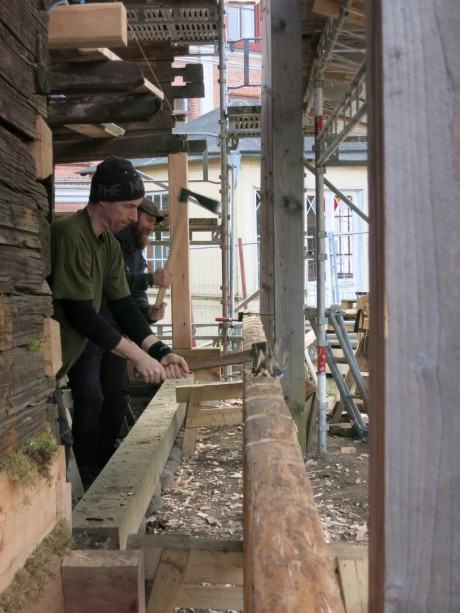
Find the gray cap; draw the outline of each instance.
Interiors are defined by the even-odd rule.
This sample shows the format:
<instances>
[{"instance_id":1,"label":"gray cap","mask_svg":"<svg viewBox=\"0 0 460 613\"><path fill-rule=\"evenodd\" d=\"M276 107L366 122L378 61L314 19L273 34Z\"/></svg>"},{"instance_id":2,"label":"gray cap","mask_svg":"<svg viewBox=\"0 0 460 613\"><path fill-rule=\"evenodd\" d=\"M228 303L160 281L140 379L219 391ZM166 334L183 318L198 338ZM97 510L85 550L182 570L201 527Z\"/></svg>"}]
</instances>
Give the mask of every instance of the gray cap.
<instances>
[{"instance_id":1,"label":"gray cap","mask_svg":"<svg viewBox=\"0 0 460 613\"><path fill-rule=\"evenodd\" d=\"M157 222L160 223L166 218L161 212L157 205L149 198L145 197L143 201L139 207L138 206L138 211L143 212L153 217L155 217Z\"/></svg>"}]
</instances>

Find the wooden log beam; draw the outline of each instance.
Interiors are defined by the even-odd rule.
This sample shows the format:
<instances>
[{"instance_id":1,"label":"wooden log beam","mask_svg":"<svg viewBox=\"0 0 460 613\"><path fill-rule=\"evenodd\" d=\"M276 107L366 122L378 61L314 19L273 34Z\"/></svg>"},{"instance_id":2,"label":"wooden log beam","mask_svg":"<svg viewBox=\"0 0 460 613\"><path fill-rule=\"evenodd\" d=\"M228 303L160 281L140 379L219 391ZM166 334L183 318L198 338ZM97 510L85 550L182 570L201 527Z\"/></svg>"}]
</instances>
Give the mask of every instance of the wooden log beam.
<instances>
[{"instance_id":1,"label":"wooden log beam","mask_svg":"<svg viewBox=\"0 0 460 613\"><path fill-rule=\"evenodd\" d=\"M124 136L150 135L154 132L169 132L176 124L176 119L169 109L163 108L158 111L150 120L139 122L121 122L117 124L124 132ZM53 141L55 142L68 140L75 137L65 124L62 126L53 126ZM94 126L96 124L79 124L80 130L84 129L88 125ZM72 131L76 130L76 124L72 124Z\"/></svg>"},{"instance_id":2,"label":"wooden log beam","mask_svg":"<svg viewBox=\"0 0 460 613\"><path fill-rule=\"evenodd\" d=\"M284 400L279 380L268 377L253 377L247 368L244 372L244 410L245 414L243 460L244 464L244 501L245 551L244 556L245 612L250 613L261 611L344 611L337 583L330 569L320 521L298 441L296 429ZM246 315L243 320L243 335L247 349L252 343L266 340L259 317Z\"/></svg>"},{"instance_id":3,"label":"wooden log beam","mask_svg":"<svg viewBox=\"0 0 460 613\"><path fill-rule=\"evenodd\" d=\"M135 90L145 82L141 67L135 62L116 61L112 62L106 61L98 62L71 62L52 64L50 70L49 78L50 92L54 94L78 94L124 92L130 92Z\"/></svg>"},{"instance_id":4,"label":"wooden log beam","mask_svg":"<svg viewBox=\"0 0 460 613\"><path fill-rule=\"evenodd\" d=\"M188 55L189 49L189 45L178 45L172 46L170 42L159 42L143 41L140 49L137 41L130 41L127 47L112 48L112 51L124 60L135 61L143 61L147 60L148 62L162 60L174 61L175 57L180 56Z\"/></svg>"},{"instance_id":5,"label":"wooden log beam","mask_svg":"<svg viewBox=\"0 0 460 613\"><path fill-rule=\"evenodd\" d=\"M144 565L142 552L132 551L75 550L63 558L61 569L65 609L66 613L78 613L103 610L115 612L129 611L135 613L145 613Z\"/></svg>"},{"instance_id":6,"label":"wooden log beam","mask_svg":"<svg viewBox=\"0 0 460 613\"><path fill-rule=\"evenodd\" d=\"M102 3L78 5L63 5L54 7L49 14L49 21L48 44L49 49L72 49L82 47L111 47L127 45L127 16L125 6L119 2L112 2L108 3Z\"/></svg>"},{"instance_id":7,"label":"wooden log beam","mask_svg":"<svg viewBox=\"0 0 460 613\"><path fill-rule=\"evenodd\" d=\"M102 472L74 509L73 518L73 532L76 539L89 538L90 542L80 541L86 548L96 541L106 541L108 547L125 549L128 535L138 531L146 510L154 492L167 459L185 415L185 405L177 403L175 399L175 380L166 380Z\"/></svg>"},{"instance_id":8,"label":"wooden log beam","mask_svg":"<svg viewBox=\"0 0 460 613\"><path fill-rule=\"evenodd\" d=\"M203 98L205 95L204 82L195 82L191 83L187 83L184 85L175 86L177 85L162 84L162 90L166 99L170 101L177 99L190 98Z\"/></svg>"},{"instance_id":9,"label":"wooden log beam","mask_svg":"<svg viewBox=\"0 0 460 613\"><path fill-rule=\"evenodd\" d=\"M141 61L140 59L139 63L146 77L160 83L172 83L177 76L185 82L202 82L204 77L203 68L203 64L186 64L183 66L172 66L170 61L162 60L149 62Z\"/></svg>"},{"instance_id":10,"label":"wooden log beam","mask_svg":"<svg viewBox=\"0 0 460 613\"><path fill-rule=\"evenodd\" d=\"M161 101L155 96L151 94L98 94L91 96L73 96L60 99L51 99L49 104L48 117L48 122L51 128L56 125L99 123L119 123L125 121L139 121L151 119L161 107Z\"/></svg>"},{"instance_id":11,"label":"wooden log beam","mask_svg":"<svg viewBox=\"0 0 460 613\"><path fill-rule=\"evenodd\" d=\"M207 148L207 142L203 140L187 140L183 135L161 134L136 136L122 136L111 139L101 139L97 141L87 139L83 140L75 140L54 143L53 154L55 164L82 161L91 161L97 159L103 159L108 156L112 155L129 158L156 157L162 157L174 153L201 153Z\"/></svg>"}]
</instances>

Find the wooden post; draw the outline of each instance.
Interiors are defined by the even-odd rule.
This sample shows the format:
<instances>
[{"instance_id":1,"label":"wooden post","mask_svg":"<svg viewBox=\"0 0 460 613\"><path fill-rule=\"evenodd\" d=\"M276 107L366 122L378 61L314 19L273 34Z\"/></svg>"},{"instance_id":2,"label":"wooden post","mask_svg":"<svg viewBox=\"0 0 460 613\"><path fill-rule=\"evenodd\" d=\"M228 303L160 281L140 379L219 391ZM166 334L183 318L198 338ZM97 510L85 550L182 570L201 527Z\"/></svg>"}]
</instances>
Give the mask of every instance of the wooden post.
<instances>
[{"instance_id":1,"label":"wooden post","mask_svg":"<svg viewBox=\"0 0 460 613\"><path fill-rule=\"evenodd\" d=\"M460 216L457 208L460 198L460 56L457 49L460 15L457 2L398 0L390 3L379 0L368 4L368 65L370 256L372 335L369 351L371 424L370 433L370 611L460 611L460 538L457 530L460 506L459 468L460 464L460 431L459 386L460 345L456 331L460 284Z\"/></svg>"},{"instance_id":2,"label":"wooden post","mask_svg":"<svg viewBox=\"0 0 460 613\"><path fill-rule=\"evenodd\" d=\"M301 106L301 80L298 76L302 73L301 54L301 0L266 0L263 13L263 59L265 67L262 94L261 169L261 197L264 205L260 207L261 238L260 243L260 305L266 337L274 345L277 361L284 368L283 392L298 429L299 440L304 450L306 446L306 413L304 397L304 347L303 343L305 322L304 311L304 199L303 144Z\"/></svg>"},{"instance_id":3,"label":"wooden post","mask_svg":"<svg viewBox=\"0 0 460 613\"><path fill-rule=\"evenodd\" d=\"M172 294L173 347L188 349L192 347L191 304L189 254L189 232L188 213L189 209L188 202L178 202L181 189L187 187L188 175L188 161L186 152L169 156L168 174L169 178L170 234L170 242L173 238L178 252L176 253ZM174 238L180 232L181 240Z\"/></svg>"},{"instance_id":4,"label":"wooden post","mask_svg":"<svg viewBox=\"0 0 460 613\"><path fill-rule=\"evenodd\" d=\"M243 450L244 472L244 589L246 613L278 613L306 611L332 611L338 613L344 610L337 583L330 569L320 521L298 442L296 430L284 400L278 380L270 377L252 377L249 370L244 371L244 445ZM243 326L245 345L249 348L253 342L265 340L260 320L254 316L245 316Z\"/></svg>"}]
</instances>

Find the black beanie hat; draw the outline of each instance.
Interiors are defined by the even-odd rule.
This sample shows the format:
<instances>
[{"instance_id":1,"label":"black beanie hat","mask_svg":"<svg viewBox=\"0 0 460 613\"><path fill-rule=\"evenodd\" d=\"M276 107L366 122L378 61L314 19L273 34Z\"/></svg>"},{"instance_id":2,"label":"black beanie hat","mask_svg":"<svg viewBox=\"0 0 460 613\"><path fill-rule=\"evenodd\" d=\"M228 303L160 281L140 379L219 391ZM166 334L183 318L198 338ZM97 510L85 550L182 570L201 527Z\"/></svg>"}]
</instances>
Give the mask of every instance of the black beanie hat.
<instances>
[{"instance_id":1,"label":"black beanie hat","mask_svg":"<svg viewBox=\"0 0 460 613\"><path fill-rule=\"evenodd\" d=\"M144 197L145 192L143 182L140 175L129 160L118 158L111 156L106 159L98 165L92 178L89 199L90 202L108 201L112 202L134 200Z\"/></svg>"}]
</instances>

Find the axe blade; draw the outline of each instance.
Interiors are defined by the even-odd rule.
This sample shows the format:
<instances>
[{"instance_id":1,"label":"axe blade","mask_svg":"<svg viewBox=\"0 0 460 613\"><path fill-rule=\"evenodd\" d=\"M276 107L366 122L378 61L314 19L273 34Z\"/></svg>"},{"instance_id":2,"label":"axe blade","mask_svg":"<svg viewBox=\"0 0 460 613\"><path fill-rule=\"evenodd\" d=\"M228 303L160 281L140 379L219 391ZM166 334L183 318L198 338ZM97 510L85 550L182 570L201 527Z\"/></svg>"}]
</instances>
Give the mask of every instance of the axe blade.
<instances>
[{"instance_id":1,"label":"axe blade","mask_svg":"<svg viewBox=\"0 0 460 613\"><path fill-rule=\"evenodd\" d=\"M185 188L181 188L179 196L179 202L186 202L190 198L194 199L198 204L207 210L214 214L219 215L220 213L221 203L218 201L202 195L191 191Z\"/></svg>"}]
</instances>

